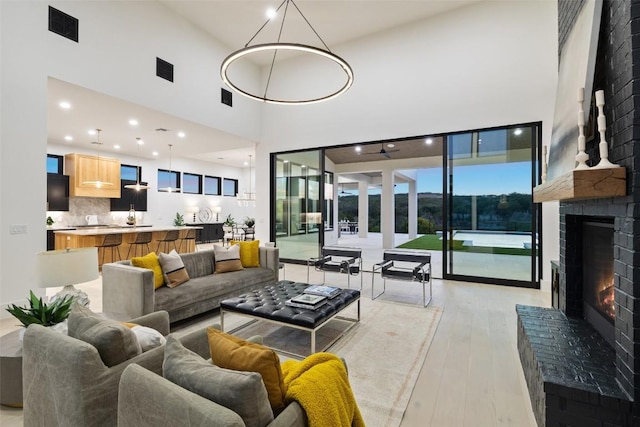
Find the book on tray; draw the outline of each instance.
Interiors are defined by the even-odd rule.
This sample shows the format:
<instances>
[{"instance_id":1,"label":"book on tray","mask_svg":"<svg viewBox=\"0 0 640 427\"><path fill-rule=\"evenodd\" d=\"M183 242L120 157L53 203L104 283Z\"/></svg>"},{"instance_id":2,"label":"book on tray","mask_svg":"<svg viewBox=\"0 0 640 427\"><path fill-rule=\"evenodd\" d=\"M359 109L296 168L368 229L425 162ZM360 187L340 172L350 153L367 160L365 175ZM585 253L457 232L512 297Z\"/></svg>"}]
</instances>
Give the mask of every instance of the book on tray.
<instances>
[{"instance_id":1,"label":"book on tray","mask_svg":"<svg viewBox=\"0 0 640 427\"><path fill-rule=\"evenodd\" d=\"M313 285L306 288L303 292L304 294L317 295L326 297L330 299L334 298L341 292L341 288L331 286L317 285Z\"/></svg>"},{"instance_id":2,"label":"book on tray","mask_svg":"<svg viewBox=\"0 0 640 427\"><path fill-rule=\"evenodd\" d=\"M323 296L313 295L303 293L292 298L286 302L287 305L299 308L312 309L316 309L323 305L327 303L327 298Z\"/></svg>"}]
</instances>

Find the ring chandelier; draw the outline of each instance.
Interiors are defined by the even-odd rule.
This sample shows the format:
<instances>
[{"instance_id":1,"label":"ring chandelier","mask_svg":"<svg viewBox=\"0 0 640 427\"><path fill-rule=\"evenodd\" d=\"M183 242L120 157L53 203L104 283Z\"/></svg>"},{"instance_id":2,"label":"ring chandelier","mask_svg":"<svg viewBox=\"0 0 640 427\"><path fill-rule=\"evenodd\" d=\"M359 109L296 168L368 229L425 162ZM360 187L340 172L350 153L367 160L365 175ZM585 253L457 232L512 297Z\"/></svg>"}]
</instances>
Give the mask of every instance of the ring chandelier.
<instances>
[{"instance_id":1,"label":"ring chandelier","mask_svg":"<svg viewBox=\"0 0 640 427\"><path fill-rule=\"evenodd\" d=\"M302 13L293 0L284 0L277 9L276 12L285 6L283 19L281 24L277 42L248 46L272 19L268 19L245 45L245 47L230 54L222 63L220 72L223 80L228 86L237 92L251 99L273 104L290 105L310 104L325 101L336 97L347 91L353 83L354 76L352 68L345 60L331 52L329 48ZM346 81L343 86L334 92L320 97L304 99L284 99L272 98L267 95L276 57L278 50L288 50L314 54L328 59L338 64L346 75ZM261 96L242 89L231 81L228 75L228 68L233 62L243 57L262 51L273 51L273 55L264 94ZM308 25L325 47L324 49L304 44L280 42L280 40L290 2L294 6Z\"/></svg>"}]
</instances>

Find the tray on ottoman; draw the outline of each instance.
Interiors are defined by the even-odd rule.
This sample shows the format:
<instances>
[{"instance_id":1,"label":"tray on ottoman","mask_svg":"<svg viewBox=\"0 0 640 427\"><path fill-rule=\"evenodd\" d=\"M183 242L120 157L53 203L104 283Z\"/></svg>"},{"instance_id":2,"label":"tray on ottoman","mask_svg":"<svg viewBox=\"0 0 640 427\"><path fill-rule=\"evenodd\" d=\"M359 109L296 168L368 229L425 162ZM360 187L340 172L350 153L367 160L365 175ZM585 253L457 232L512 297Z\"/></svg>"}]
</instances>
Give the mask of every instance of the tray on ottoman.
<instances>
[{"instance_id":1,"label":"tray on ottoman","mask_svg":"<svg viewBox=\"0 0 640 427\"><path fill-rule=\"evenodd\" d=\"M220 303L220 313L222 330L224 331L224 317L226 313L233 313L253 318L253 320L229 332L233 333L259 320L264 320L285 326L305 330L311 333L311 353L326 350L345 334L349 330L360 321L360 291L353 289L343 289L338 296L327 300L327 303L314 310L294 307L287 305L286 301L302 293L310 284L282 280L272 285L268 285L232 298L224 300ZM348 328L321 349L316 350L316 332L334 318L351 322ZM357 318L350 318L338 316L344 309L355 303L357 304ZM295 354L278 349L278 351L300 357L304 355Z\"/></svg>"}]
</instances>

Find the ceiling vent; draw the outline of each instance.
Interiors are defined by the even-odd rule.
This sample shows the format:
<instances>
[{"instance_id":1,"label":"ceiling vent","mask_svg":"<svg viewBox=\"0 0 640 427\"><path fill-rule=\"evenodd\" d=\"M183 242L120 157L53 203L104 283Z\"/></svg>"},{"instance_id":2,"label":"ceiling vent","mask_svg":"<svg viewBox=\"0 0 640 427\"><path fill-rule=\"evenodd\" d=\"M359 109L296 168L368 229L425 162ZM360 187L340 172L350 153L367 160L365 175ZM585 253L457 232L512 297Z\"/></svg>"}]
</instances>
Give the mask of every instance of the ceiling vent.
<instances>
[{"instance_id":1,"label":"ceiling vent","mask_svg":"<svg viewBox=\"0 0 640 427\"><path fill-rule=\"evenodd\" d=\"M79 20L61 11L49 6L49 12L48 27L49 31L53 32L78 43L79 37Z\"/></svg>"},{"instance_id":2,"label":"ceiling vent","mask_svg":"<svg viewBox=\"0 0 640 427\"><path fill-rule=\"evenodd\" d=\"M174 81L174 65L157 57L156 60L156 74L157 76L169 81L172 82Z\"/></svg>"},{"instance_id":3,"label":"ceiling vent","mask_svg":"<svg viewBox=\"0 0 640 427\"><path fill-rule=\"evenodd\" d=\"M221 88L221 103L229 106L232 107L232 99L233 93L223 88Z\"/></svg>"}]
</instances>

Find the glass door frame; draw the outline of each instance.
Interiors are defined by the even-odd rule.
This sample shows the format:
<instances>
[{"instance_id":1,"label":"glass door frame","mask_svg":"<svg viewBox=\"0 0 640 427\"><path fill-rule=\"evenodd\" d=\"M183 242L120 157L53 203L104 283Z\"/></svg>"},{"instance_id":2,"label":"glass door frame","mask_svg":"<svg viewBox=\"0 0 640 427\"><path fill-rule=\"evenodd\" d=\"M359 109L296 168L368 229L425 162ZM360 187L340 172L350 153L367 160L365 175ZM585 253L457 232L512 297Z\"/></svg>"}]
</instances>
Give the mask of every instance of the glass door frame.
<instances>
[{"instance_id":1,"label":"glass door frame","mask_svg":"<svg viewBox=\"0 0 640 427\"><path fill-rule=\"evenodd\" d=\"M535 130L531 147L531 157L532 161L531 174L532 190L534 185L541 183L541 172L539 167L541 160L542 122L533 122L522 124L481 129L458 132L444 133L443 154L442 164L443 174L442 180L443 208L443 224L442 271L443 279L461 281L540 289L540 282L542 278L542 213L541 204L533 202L533 190L531 196L531 217L532 243L530 281L465 275L449 273L452 260L449 251L453 249L453 243L449 238L452 228L449 214L452 210L453 197L449 172L450 172L448 146L446 142L446 136L458 134L473 133L503 129L514 129L518 127L530 127ZM534 236L538 237L536 246Z\"/></svg>"},{"instance_id":2,"label":"glass door frame","mask_svg":"<svg viewBox=\"0 0 640 427\"><path fill-rule=\"evenodd\" d=\"M325 147L318 148L313 148L285 151L274 153L270 153L270 235L270 241L275 243L277 248L277 219L276 215L277 207L276 199L277 193L276 183L277 165L277 161L280 156L291 154L317 151L319 156L318 162L319 166L318 171L318 175L320 180L318 188L319 192L319 198L321 205L320 209L321 217L319 231L318 233L306 233L309 234L318 234L317 251L313 256L319 256L321 249L324 244L324 209L322 208L325 198L324 173L325 175ZM302 264L306 265L306 260L291 259L280 257L281 261L296 264ZM308 180L306 185L308 186Z\"/></svg>"}]
</instances>

